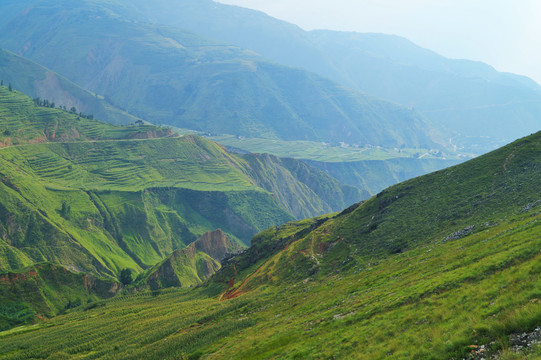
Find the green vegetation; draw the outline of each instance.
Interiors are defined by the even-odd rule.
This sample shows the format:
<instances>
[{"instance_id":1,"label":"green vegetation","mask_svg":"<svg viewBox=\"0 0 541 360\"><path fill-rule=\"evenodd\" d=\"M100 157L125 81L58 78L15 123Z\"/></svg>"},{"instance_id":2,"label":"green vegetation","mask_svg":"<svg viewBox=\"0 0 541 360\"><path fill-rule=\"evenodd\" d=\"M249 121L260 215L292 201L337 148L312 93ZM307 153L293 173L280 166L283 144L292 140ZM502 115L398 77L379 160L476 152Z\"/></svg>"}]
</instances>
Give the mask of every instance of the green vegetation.
<instances>
[{"instance_id":1,"label":"green vegetation","mask_svg":"<svg viewBox=\"0 0 541 360\"><path fill-rule=\"evenodd\" d=\"M76 114L64 110L47 107L37 106L35 102L17 91L11 92L5 87L0 87L0 148L8 146L29 143L60 142L74 142L86 140L122 140L169 136L173 136L171 130L148 125L119 127L111 125L95 120L83 118Z\"/></svg>"},{"instance_id":2,"label":"green vegetation","mask_svg":"<svg viewBox=\"0 0 541 360\"><path fill-rule=\"evenodd\" d=\"M452 159L458 158L454 154L450 155L446 155L438 151L431 151L430 149L408 148L384 148L377 146L356 147L345 144L329 144L320 142L308 141L287 141L275 139L253 138L247 138L230 135L211 136L210 139L226 146L253 153L268 153L282 157L287 157L332 163L337 162L350 162L366 160L386 160L399 158Z\"/></svg>"},{"instance_id":3,"label":"green vegetation","mask_svg":"<svg viewBox=\"0 0 541 360\"><path fill-rule=\"evenodd\" d=\"M118 359L233 358L321 358L332 357L368 359L422 358L426 359L465 358L475 346L485 345L489 353L502 352L504 358L513 358L509 334L532 331L541 321L540 265L541 259L541 200L539 196L539 171L541 167L541 132L488 154L460 165L393 186L364 203L354 205L340 213L270 228L256 236L250 249L225 263L223 268L204 285L192 290L175 290L124 295L103 302L95 310L81 307L36 326L23 327L0 334L0 358L21 359L56 357L83 357ZM529 356L537 359L541 354L537 346Z\"/></svg>"},{"instance_id":4,"label":"green vegetation","mask_svg":"<svg viewBox=\"0 0 541 360\"><path fill-rule=\"evenodd\" d=\"M361 198L358 190L340 184L329 176L300 162L267 156L237 156L229 154L218 144L194 135L175 137L170 130L142 124L120 127L81 117L71 111L40 106L19 92L0 87L0 129L5 129L0 139L3 145L0 149L0 272L20 271L37 263L49 262L76 271L129 283L128 273L133 273L132 278L162 261L176 250L182 249L208 231L220 228L236 242L247 243L255 233L301 216L311 216L338 209ZM46 294L26 302L40 316L57 314L71 298L49 300L56 296ZM188 284L194 284L210 274L206 272ZM46 301L52 304L45 308L36 304ZM25 298L17 287L13 294Z\"/></svg>"},{"instance_id":5,"label":"green vegetation","mask_svg":"<svg viewBox=\"0 0 541 360\"><path fill-rule=\"evenodd\" d=\"M138 291L149 288L155 290L171 287L190 287L198 285L215 273L220 269L222 260L229 256L238 252L246 246L230 240L219 228L218 230L207 233L181 250L177 250L161 262L149 269L139 276L135 286Z\"/></svg>"},{"instance_id":6,"label":"green vegetation","mask_svg":"<svg viewBox=\"0 0 541 360\"><path fill-rule=\"evenodd\" d=\"M101 299L110 298L116 294L121 288L117 282L101 279L84 274L72 272L61 266L50 264L38 264L16 272L0 273L0 299L2 299L0 307L0 330L5 330L16 326L30 323L36 320L36 315L49 317L64 313L68 310Z\"/></svg>"},{"instance_id":7,"label":"green vegetation","mask_svg":"<svg viewBox=\"0 0 541 360\"><path fill-rule=\"evenodd\" d=\"M211 136L211 139L229 147L232 151L241 152L267 153L283 157L290 157L301 160L314 167L326 172L344 184L351 185L363 190L363 198L367 198L387 187L408 179L455 165L465 159L454 154L445 154L440 151L416 149L386 149L379 147L370 147L358 148L344 145L340 146L308 141L293 141L273 140L257 138L245 138L227 135Z\"/></svg>"}]
</instances>

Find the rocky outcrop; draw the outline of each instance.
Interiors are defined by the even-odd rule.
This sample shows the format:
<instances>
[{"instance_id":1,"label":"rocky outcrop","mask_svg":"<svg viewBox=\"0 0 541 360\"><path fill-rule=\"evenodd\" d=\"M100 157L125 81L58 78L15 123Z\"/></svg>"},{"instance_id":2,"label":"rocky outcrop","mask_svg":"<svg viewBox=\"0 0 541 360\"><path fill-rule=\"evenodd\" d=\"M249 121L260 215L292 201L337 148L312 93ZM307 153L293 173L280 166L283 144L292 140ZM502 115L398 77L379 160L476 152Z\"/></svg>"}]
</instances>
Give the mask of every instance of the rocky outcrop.
<instances>
[{"instance_id":1,"label":"rocky outcrop","mask_svg":"<svg viewBox=\"0 0 541 360\"><path fill-rule=\"evenodd\" d=\"M467 227L448 236L442 241L446 242L444 241L456 240L460 239L472 233L474 229L474 226L473 225Z\"/></svg>"},{"instance_id":2,"label":"rocky outcrop","mask_svg":"<svg viewBox=\"0 0 541 360\"><path fill-rule=\"evenodd\" d=\"M240 250L239 246L226 237L225 233L221 229L217 229L217 230L206 233L194 242L187 247L196 251L200 251L206 253L214 259L220 262L229 254L234 252Z\"/></svg>"},{"instance_id":3,"label":"rocky outcrop","mask_svg":"<svg viewBox=\"0 0 541 360\"><path fill-rule=\"evenodd\" d=\"M233 241L229 239L221 229L206 233L182 250L177 250L159 264L152 268L138 287L149 287L153 290L170 287L186 287L198 285L221 268L221 261L226 258L231 254L240 251L241 247Z\"/></svg>"}]
</instances>

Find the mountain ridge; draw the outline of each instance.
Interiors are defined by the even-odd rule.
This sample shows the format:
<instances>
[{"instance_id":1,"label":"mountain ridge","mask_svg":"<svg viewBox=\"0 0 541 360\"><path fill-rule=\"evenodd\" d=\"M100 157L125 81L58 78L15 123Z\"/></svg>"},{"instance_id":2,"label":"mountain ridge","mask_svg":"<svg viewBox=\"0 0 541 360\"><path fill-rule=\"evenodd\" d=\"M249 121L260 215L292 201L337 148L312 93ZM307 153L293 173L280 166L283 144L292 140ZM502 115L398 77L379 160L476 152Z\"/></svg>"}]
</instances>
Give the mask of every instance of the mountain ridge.
<instances>
[{"instance_id":1,"label":"mountain ridge","mask_svg":"<svg viewBox=\"0 0 541 360\"><path fill-rule=\"evenodd\" d=\"M225 42L253 50L278 63L314 72L348 87L368 93L409 107L413 107L426 117L429 124L444 134L446 139L452 138L448 145L453 145L463 152L481 154L501 146L517 138L538 130L541 99L540 86L532 80L519 75L497 72L489 65L468 60L448 59L398 36L372 33L361 33L321 30L305 31L294 25L271 17L261 12L240 7L206 1L193 2L188 0L177 2L163 0L151 7L141 1L133 3L147 15L146 20L173 26L181 26L188 29ZM521 126L508 126L507 119L515 120ZM508 99L518 99L510 103Z\"/></svg>"},{"instance_id":2,"label":"mountain ridge","mask_svg":"<svg viewBox=\"0 0 541 360\"><path fill-rule=\"evenodd\" d=\"M65 8L40 3L23 15L12 19L0 39L2 46L61 72L71 80L97 93L103 94L115 104L148 121L207 132L289 139L312 139L320 141L341 141L393 147L437 148L439 141L422 118L414 111L343 87L315 74L271 63L253 52L207 39L189 31L131 20L129 13L124 18L105 3L92 3L91 10L72 5ZM28 22L43 26L43 30L28 32ZM52 18L56 27L46 25Z\"/></svg>"}]
</instances>

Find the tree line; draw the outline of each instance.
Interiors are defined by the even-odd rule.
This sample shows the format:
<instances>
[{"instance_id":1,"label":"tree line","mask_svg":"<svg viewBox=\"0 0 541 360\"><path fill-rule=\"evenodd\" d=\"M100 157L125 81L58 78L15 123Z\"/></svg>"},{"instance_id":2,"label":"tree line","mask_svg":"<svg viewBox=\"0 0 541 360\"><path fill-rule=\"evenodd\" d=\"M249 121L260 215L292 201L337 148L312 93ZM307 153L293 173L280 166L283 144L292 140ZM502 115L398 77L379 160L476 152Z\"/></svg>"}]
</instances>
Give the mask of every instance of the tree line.
<instances>
[{"instance_id":1,"label":"tree line","mask_svg":"<svg viewBox=\"0 0 541 360\"><path fill-rule=\"evenodd\" d=\"M82 118L90 119L91 121L95 117L91 114L85 114L81 112L77 113L77 109L73 106L68 110L66 106L61 105L57 108L76 115L77 115ZM55 103L50 101L46 99L42 99L39 97L33 99L34 102L37 106L51 108L56 108L56 107Z\"/></svg>"}]
</instances>

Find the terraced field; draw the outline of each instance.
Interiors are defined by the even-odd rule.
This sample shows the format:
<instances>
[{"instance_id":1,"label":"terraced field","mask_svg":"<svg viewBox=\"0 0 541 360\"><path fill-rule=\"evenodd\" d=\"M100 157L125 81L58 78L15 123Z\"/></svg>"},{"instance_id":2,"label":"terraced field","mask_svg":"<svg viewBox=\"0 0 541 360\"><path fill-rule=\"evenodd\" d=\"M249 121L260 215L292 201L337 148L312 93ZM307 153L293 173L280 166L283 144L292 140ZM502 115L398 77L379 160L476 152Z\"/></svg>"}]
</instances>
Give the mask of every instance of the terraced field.
<instances>
[{"instance_id":1,"label":"terraced field","mask_svg":"<svg viewBox=\"0 0 541 360\"><path fill-rule=\"evenodd\" d=\"M96 275L117 278L122 269L131 269L137 274L161 261L175 250L182 248L206 232L221 228L236 242L247 243L254 234L268 227L302 216L309 216L345 206L345 202L361 198L357 189L344 187L329 176L301 164L281 164L278 158L265 157L258 160L256 168L245 158L230 154L217 144L194 135L178 136L168 130L146 125L119 127L80 117L62 110L42 107L20 93L0 87L0 108L5 116L0 118L0 129L24 129L25 136L14 136L10 130L4 130L4 146L0 151L0 271L19 271L36 262L50 262ZM272 169L263 176L257 173Z\"/></svg>"}]
</instances>

